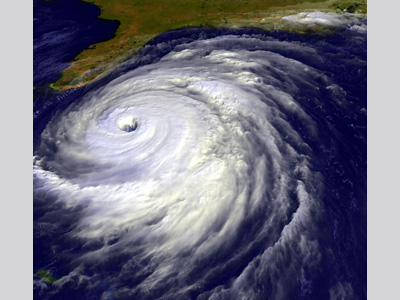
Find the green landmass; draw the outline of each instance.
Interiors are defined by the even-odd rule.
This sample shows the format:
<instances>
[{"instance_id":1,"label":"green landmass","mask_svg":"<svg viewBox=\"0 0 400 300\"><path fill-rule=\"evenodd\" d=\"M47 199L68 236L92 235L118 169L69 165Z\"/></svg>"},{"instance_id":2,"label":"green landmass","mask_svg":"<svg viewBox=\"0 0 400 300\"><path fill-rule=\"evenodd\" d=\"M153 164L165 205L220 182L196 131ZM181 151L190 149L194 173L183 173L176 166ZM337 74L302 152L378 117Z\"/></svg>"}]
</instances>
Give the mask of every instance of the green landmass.
<instances>
[{"instance_id":1,"label":"green landmass","mask_svg":"<svg viewBox=\"0 0 400 300\"><path fill-rule=\"evenodd\" d=\"M49 87L56 90L65 90L84 85L90 82L100 74L105 74L126 59L137 53L139 49L156 36L166 31L191 26L236 27L254 27L266 30L290 30L305 33L300 29L280 21L283 16L309 11L318 10L324 12L355 12L366 15L367 9L367 0L162 0L82 0L95 4L101 8L101 18L120 21L120 25L116 32L115 37L107 41L92 45L78 55L66 69L62 71L61 78Z\"/></svg>"},{"instance_id":2,"label":"green landmass","mask_svg":"<svg viewBox=\"0 0 400 300\"><path fill-rule=\"evenodd\" d=\"M354 12L359 11L366 14L367 12L367 2L363 0L339 0L341 1L336 1L333 3L333 7L341 12L356 13Z\"/></svg>"},{"instance_id":3,"label":"green landmass","mask_svg":"<svg viewBox=\"0 0 400 300\"><path fill-rule=\"evenodd\" d=\"M50 88L55 90L58 91L62 91L62 89L61 89L56 86L55 87L55 83L51 83L49 86Z\"/></svg>"},{"instance_id":4,"label":"green landmass","mask_svg":"<svg viewBox=\"0 0 400 300\"><path fill-rule=\"evenodd\" d=\"M39 275L40 278L48 284L52 284L58 280L58 279L52 277L51 271L42 269L42 270L37 271L36 274Z\"/></svg>"}]
</instances>

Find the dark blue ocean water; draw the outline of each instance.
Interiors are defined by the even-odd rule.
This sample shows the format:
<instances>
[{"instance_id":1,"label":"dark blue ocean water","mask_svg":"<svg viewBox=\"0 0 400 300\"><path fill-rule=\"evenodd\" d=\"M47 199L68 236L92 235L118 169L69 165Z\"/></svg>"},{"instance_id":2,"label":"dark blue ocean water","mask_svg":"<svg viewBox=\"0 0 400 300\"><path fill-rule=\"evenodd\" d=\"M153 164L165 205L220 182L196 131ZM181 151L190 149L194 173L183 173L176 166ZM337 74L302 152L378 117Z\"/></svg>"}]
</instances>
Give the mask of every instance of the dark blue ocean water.
<instances>
[{"instance_id":1,"label":"dark blue ocean water","mask_svg":"<svg viewBox=\"0 0 400 300\"><path fill-rule=\"evenodd\" d=\"M78 54L92 44L112 38L116 30L119 25L119 21L114 21L97 18L101 12L97 6L84 2L76 0L54 0L50 1L40 0L34 0L33 21L33 50L34 58L33 67L34 79L33 86L43 86L55 81L60 77L60 71L64 69L74 58Z\"/></svg>"},{"instance_id":2,"label":"dark blue ocean water","mask_svg":"<svg viewBox=\"0 0 400 300\"><path fill-rule=\"evenodd\" d=\"M321 90L321 104L318 108L313 104L307 105L307 90L303 92L303 109L317 122L319 130L330 132L333 128L339 135L335 140L322 136L320 140L313 140L295 119L289 120L291 124L306 142L311 146L313 153L313 167L324 176L324 193L320 200L323 204L324 225L320 233L320 243L325 243L333 253L323 253L323 262L318 270L307 270L292 293L290 299L318 300L329 299L329 288L338 283L350 283L354 293L354 299L366 299L367 279L367 226L366 222L367 144L367 93L366 36L352 31L342 31L330 36L308 35L300 35L284 32L263 33L259 30L251 29L234 30L205 28L189 28L164 34L155 39L143 48L137 59L115 71L109 76L84 88L62 93L49 90L42 90L34 93L34 151L40 140L40 134L54 113L61 111L74 101L78 101L82 95L139 66L157 61L180 43L229 34L244 35L260 34L280 40L307 45L317 50L324 62L313 61L313 58L296 52L290 53L281 48L281 53L320 70L342 88L346 95L347 105L343 108L323 99L330 97ZM92 43L112 37L119 23L97 19L100 10L92 5L73 0L34 1L34 85L45 86L58 78L59 73L74 56ZM64 216L64 221L56 239L34 234L34 272L42 268L53 270L53 277L62 277L70 272L66 263L69 258L58 255L63 249L53 249L53 245L67 249L74 248L73 252L86 251L82 249L82 245L75 245L66 237L70 227L79 217L79 210L69 216ZM88 294L82 289L66 288L55 294L40 294L38 289L34 289L34 299L99 299L104 291L112 291L113 287L102 281L94 283L99 289ZM34 221L58 208L46 206L46 199L35 199L34 210ZM251 257L246 257L242 263L223 278L216 278L213 285L225 284L226 279L240 273ZM124 261L125 257L120 257L115 261L106 266L111 273L118 271L118 260ZM196 298L197 294L193 292L192 299Z\"/></svg>"}]
</instances>

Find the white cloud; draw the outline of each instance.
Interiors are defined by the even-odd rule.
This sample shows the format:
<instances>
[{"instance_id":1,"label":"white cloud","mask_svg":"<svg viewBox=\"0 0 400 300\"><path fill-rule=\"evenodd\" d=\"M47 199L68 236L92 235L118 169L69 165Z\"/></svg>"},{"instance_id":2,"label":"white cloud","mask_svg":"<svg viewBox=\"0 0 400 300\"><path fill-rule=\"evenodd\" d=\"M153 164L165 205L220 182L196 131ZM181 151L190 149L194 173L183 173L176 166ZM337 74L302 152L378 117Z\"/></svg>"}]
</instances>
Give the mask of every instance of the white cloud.
<instances>
[{"instance_id":1,"label":"white cloud","mask_svg":"<svg viewBox=\"0 0 400 300\"><path fill-rule=\"evenodd\" d=\"M74 257L74 263L96 265L123 254L129 256L118 277L133 276L144 278L130 292L121 287L121 293L142 293L172 283L171 295L201 285L214 273L223 272L225 267L236 263L244 252L262 244L265 251L256 256L234 283L234 289L244 295L253 293L252 284L280 269L281 277L270 277L274 299L285 298L284 286L306 266L315 264L319 246L313 235L319 212L318 202L307 184L318 182L318 176L310 168L310 148L290 124L287 118L295 118L301 122L310 136L318 137L317 124L303 109L296 97L303 87L318 95L317 87L323 78L327 86L332 85L327 77L312 67L273 52L280 42L247 37L225 36L178 47L156 63L141 67L127 73L88 95L54 118L43 132L41 145L35 156L35 195L51 195L65 209L79 209L79 219L67 235L83 242L100 241L103 246ZM292 52L311 53L310 48L284 42L284 48ZM200 264L208 264L216 256L223 257L204 274ZM286 270L282 265L289 254L292 258L291 267ZM137 121L137 127L129 133L122 127ZM253 46L254 51L236 49L241 43ZM197 272L194 283L188 279L193 272ZM228 49L217 50L222 45ZM297 195L294 202L291 194Z\"/></svg>"},{"instance_id":2,"label":"white cloud","mask_svg":"<svg viewBox=\"0 0 400 300\"><path fill-rule=\"evenodd\" d=\"M290 23L298 26L310 28L317 26L328 28L344 28L348 25L358 23L358 21L352 14L348 13L335 13L315 11L313 12L303 12L293 15L286 16L281 19L284 22Z\"/></svg>"}]
</instances>

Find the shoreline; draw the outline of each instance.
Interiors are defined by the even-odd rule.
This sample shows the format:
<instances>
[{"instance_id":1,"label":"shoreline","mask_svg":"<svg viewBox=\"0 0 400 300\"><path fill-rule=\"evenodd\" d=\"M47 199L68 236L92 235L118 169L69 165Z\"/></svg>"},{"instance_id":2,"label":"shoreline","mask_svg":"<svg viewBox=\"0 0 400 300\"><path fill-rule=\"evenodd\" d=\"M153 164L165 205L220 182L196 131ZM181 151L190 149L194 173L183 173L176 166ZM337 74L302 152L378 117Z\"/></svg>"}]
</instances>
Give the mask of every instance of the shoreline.
<instances>
[{"instance_id":1,"label":"shoreline","mask_svg":"<svg viewBox=\"0 0 400 300\"><path fill-rule=\"evenodd\" d=\"M177 26L172 25L164 31L154 32L157 28L153 29L153 33L149 30L143 29L141 33L138 27L132 29L135 34L127 35L130 31L126 31L127 25L131 25L138 21L134 19L131 24L129 18L122 19L114 18L112 13L106 11L100 3L104 0L80 0L97 6L101 12L98 18L105 20L118 20L120 24L116 30L113 38L97 43L93 44L76 56L66 69L61 72L61 76L57 81L52 83L51 88L57 91L63 91L79 87L84 86L100 77L104 77L111 72L120 64L139 52L142 48L159 35L169 31L177 30L190 27L212 27L219 28L223 27L232 28L255 28L260 29L266 32L277 31L289 31L304 34L309 34L317 32L332 32L331 28L324 28L324 26L317 26L313 28L308 28L282 21L283 18L289 16L301 13L310 13L316 10L326 13L332 13L340 15L347 12L346 6L340 10L338 5L334 8L335 3L344 3L351 6L355 3L365 3L365 12L359 11L352 15L359 17L366 17L366 1L360 0L332 0L324 1L299 3L294 5L272 6L265 10L259 10L243 13L242 15L225 12L221 13L220 18L222 14L230 14L232 18L223 17L226 22L221 23L221 19L214 16L210 19L210 24L205 23L201 24L203 20L211 16L207 15L199 19L193 18L188 21L184 24ZM117 5L118 8L118 2L111 5ZM124 0L119 1L123 4Z\"/></svg>"}]
</instances>

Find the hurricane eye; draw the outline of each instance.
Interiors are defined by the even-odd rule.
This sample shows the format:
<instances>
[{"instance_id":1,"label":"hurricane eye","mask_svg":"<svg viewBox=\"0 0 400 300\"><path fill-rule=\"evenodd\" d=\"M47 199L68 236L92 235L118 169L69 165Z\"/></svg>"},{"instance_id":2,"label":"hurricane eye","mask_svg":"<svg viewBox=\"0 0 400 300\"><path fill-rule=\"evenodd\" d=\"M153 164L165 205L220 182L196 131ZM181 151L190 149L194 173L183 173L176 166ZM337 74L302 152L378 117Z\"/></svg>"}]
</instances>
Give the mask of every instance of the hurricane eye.
<instances>
[{"instance_id":1,"label":"hurricane eye","mask_svg":"<svg viewBox=\"0 0 400 300\"><path fill-rule=\"evenodd\" d=\"M132 119L130 122L124 122L119 125L119 129L122 131L128 132L129 133L135 131L138 127L139 124L137 120Z\"/></svg>"}]
</instances>

